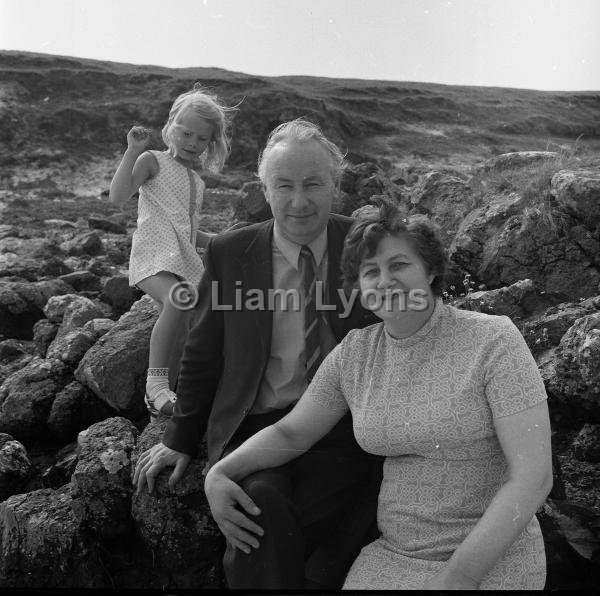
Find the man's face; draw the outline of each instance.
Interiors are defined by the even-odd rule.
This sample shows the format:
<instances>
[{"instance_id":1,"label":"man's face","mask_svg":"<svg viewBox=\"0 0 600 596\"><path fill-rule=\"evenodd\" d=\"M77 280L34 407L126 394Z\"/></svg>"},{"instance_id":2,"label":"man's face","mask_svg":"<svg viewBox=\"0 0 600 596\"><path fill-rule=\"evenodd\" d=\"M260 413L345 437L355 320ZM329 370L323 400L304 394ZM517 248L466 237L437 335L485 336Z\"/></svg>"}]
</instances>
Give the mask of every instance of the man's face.
<instances>
[{"instance_id":1,"label":"man's face","mask_svg":"<svg viewBox=\"0 0 600 596\"><path fill-rule=\"evenodd\" d=\"M274 146L268 155L265 170L265 194L280 232L286 239L303 245L312 241L326 228L335 190L335 185L332 175L330 157L324 148L315 140L306 141L284 141Z\"/></svg>"}]
</instances>

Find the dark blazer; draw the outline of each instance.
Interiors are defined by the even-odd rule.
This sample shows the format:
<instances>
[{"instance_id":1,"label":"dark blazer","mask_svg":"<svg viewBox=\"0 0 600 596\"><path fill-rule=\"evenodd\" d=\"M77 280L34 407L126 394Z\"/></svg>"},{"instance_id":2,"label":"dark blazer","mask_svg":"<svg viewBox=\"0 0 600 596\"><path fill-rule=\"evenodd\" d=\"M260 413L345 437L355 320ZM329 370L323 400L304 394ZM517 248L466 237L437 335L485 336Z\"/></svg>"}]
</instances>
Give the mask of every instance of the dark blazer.
<instances>
[{"instance_id":1,"label":"dark blazer","mask_svg":"<svg viewBox=\"0 0 600 596\"><path fill-rule=\"evenodd\" d=\"M196 319L184 349L179 376L174 417L169 421L162 442L172 449L194 455L205 432L210 465L218 461L241 423L254 404L270 353L272 314L268 309L260 310L236 309L236 292L245 304L247 290L260 289L266 297L273 284L272 251L273 219L216 236L210 242L205 253L205 271L200 283ZM332 214L327 227L328 251L327 304L336 305L336 310L325 311L330 327L338 343L352 328L361 328L377 321L373 314L363 308L357 299L348 318L340 317L344 310L338 291L342 287L339 268L344 238L352 222L350 218ZM221 305L233 305L233 310L216 310Z\"/></svg>"}]
</instances>

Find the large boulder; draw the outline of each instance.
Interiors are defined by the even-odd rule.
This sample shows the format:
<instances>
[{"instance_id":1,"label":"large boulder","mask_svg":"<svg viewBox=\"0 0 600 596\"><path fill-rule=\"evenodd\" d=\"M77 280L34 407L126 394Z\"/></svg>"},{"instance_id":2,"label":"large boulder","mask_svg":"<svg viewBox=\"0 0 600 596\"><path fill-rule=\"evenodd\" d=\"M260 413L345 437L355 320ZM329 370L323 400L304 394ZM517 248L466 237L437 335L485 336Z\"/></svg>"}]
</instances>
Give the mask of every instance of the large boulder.
<instances>
[{"instance_id":1,"label":"large boulder","mask_svg":"<svg viewBox=\"0 0 600 596\"><path fill-rule=\"evenodd\" d=\"M600 312L596 312L578 319L563 336L554 354L554 362L546 384L548 392L563 421L600 423Z\"/></svg>"},{"instance_id":2,"label":"large boulder","mask_svg":"<svg viewBox=\"0 0 600 596\"><path fill-rule=\"evenodd\" d=\"M244 184L239 193L232 194L230 200L234 213L235 219L239 221L246 221L252 223L264 221L272 217L271 208L267 202L263 191L263 187L261 181L251 181Z\"/></svg>"},{"instance_id":3,"label":"large boulder","mask_svg":"<svg viewBox=\"0 0 600 596\"><path fill-rule=\"evenodd\" d=\"M61 361L67 365L74 368L76 366L87 351L94 343L96 338L92 332L77 328L58 335L52 342L48 348L46 355L47 359L56 359Z\"/></svg>"},{"instance_id":4,"label":"large boulder","mask_svg":"<svg viewBox=\"0 0 600 596\"><path fill-rule=\"evenodd\" d=\"M0 387L0 432L7 432L19 440L25 442L41 438L47 433L46 421L56 395L66 382L66 366L58 360L49 360L36 357L32 360L22 369L9 376Z\"/></svg>"},{"instance_id":5,"label":"large boulder","mask_svg":"<svg viewBox=\"0 0 600 596\"><path fill-rule=\"evenodd\" d=\"M0 588L52 588L56 589L104 587L103 574L98 561L84 541L80 531L80 525L73 512L70 491L68 485L58 490L43 489L25 494L11 496L0 505Z\"/></svg>"},{"instance_id":6,"label":"large boulder","mask_svg":"<svg viewBox=\"0 0 600 596\"><path fill-rule=\"evenodd\" d=\"M118 412L129 415L142 414L145 410L143 399L145 388L145 374L147 370L150 335L158 314L151 298L145 295L104 335L86 352L74 374L76 379L89 388L98 397Z\"/></svg>"},{"instance_id":7,"label":"large boulder","mask_svg":"<svg viewBox=\"0 0 600 596\"><path fill-rule=\"evenodd\" d=\"M136 300L140 298L141 292L136 288L129 286L129 279L127 275L116 275L107 279L103 286L102 291L99 297L112 306L112 311L115 316L120 316L129 310Z\"/></svg>"},{"instance_id":8,"label":"large boulder","mask_svg":"<svg viewBox=\"0 0 600 596\"><path fill-rule=\"evenodd\" d=\"M487 171L494 170L498 171L524 167L543 162L556 160L559 153L547 151L520 151L507 153L495 156L487 160L480 165L476 170Z\"/></svg>"},{"instance_id":9,"label":"large boulder","mask_svg":"<svg viewBox=\"0 0 600 596\"><path fill-rule=\"evenodd\" d=\"M56 394L47 421L47 425L53 436L64 442L73 440L77 437L78 433L93 424L114 416L116 412L84 386L77 381L73 381Z\"/></svg>"},{"instance_id":10,"label":"large boulder","mask_svg":"<svg viewBox=\"0 0 600 596\"><path fill-rule=\"evenodd\" d=\"M72 288L60 280L48 280L34 283L22 282L0 282L0 334L9 337L24 339L33 339L33 325L40 319L44 318L43 308L51 296L65 294L72 292Z\"/></svg>"},{"instance_id":11,"label":"large boulder","mask_svg":"<svg viewBox=\"0 0 600 596\"><path fill-rule=\"evenodd\" d=\"M109 539L129 532L131 528L131 519L130 514L132 489L131 478L131 456L138 432L131 422L123 418L114 417L95 424L79 435L81 448L72 481L73 510L76 518L87 529L102 538Z\"/></svg>"},{"instance_id":12,"label":"large boulder","mask_svg":"<svg viewBox=\"0 0 600 596\"><path fill-rule=\"evenodd\" d=\"M204 492L204 481L203 470L206 464L205 455L191 461L183 477L174 487L172 493L168 486L168 480L173 468L162 471L157 478L153 495L145 489L132 497L132 516L135 521L137 531L146 545L154 554L159 565L172 570L188 570L204 582L208 579L207 573L214 577L218 563L219 554L223 541L219 531L211 516ZM166 424L166 418L161 416L157 422L146 427L139 439L134 454L134 464L142 452L159 442Z\"/></svg>"},{"instance_id":13,"label":"large boulder","mask_svg":"<svg viewBox=\"0 0 600 596\"><path fill-rule=\"evenodd\" d=\"M576 216L579 221L592 223L591 229L600 222L600 169L586 169L582 170L562 170L554 175L551 182L551 193L556 197L558 204L564 207Z\"/></svg>"},{"instance_id":14,"label":"large boulder","mask_svg":"<svg viewBox=\"0 0 600 596\"><path fill-rule=\"evenodd\" d=\"M0 501L2 501L12 494L17 494L23 489L33 470L33 466L27 454L25 447L8 434L0 433Z\"/></svg>"}]
</instances>

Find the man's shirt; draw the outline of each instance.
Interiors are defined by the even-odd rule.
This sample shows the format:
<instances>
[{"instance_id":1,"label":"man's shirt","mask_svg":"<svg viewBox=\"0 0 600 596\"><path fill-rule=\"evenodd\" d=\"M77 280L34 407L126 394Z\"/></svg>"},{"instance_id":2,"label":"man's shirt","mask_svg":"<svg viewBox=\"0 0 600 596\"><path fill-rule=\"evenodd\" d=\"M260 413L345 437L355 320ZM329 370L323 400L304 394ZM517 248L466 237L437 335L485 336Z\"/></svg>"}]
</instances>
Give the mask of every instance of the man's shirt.
<instances>
[{"instance_id":1,"label":"man's shirt","mask_svg":"<svg viewBox=\"0 0 600 596\"><path fill-rule=\"evenodd\" d=\"M274 409L281 409L297 401L307 387L305 364L304 315L303 305L304 297L301 275L298 266L301 246L284 238L274 225L272 246L273 280L273 290L292 290L286 296L283 292L273 300L271 347L268 363L251 414L265 413ZM316 267L317 291L322 290L321 303L327 304L326 284L327 280L327 229L308 245L315 259ZM336 344L333 334L327 323L326 312L318 312L321 352L324 358Z\"/></svg>"}]
</instances>

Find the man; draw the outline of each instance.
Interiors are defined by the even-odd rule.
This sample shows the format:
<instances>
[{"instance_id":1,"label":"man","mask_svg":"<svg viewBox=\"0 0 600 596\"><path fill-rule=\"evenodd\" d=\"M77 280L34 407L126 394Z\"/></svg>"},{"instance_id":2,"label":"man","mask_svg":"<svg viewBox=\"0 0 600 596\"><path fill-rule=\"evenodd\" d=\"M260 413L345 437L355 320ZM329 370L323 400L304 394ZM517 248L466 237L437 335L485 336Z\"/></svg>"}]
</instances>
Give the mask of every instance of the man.
<instances>
[{"instance_id":1,"label":"man","mask_svg":"<svg viewBox=\"0 0 600 596\"><path fill-rule=\"evenodd\" d=\"M349 330L376 322L373 315L356 303L351 308L340 289L339 260L351 219L329 213L343 169L343 155L314 124L301 119L282 124L271 133L260 159L258 172L275 219L214 237L209 243L205 255L206 270L199 287L198 317L184 350L173 418L168 424L162 443L143 453L133 475L139 491L146 481L151 491L157 475L164 466L176 466L169 481L172 485L181 477L205 431L210 466L259 430L281 419L301 396L322 359ZM321 441L291 464L248 476L240 485L262 511L253 520L265 533L250 540L250 544L228 539L224 566L229 588L300 589L308 585L330 588L340 587L346 569L358 552L375 517L377 480L381 461L363 452L355 443L349 414ZM294 294L302 297L301 308L294 308ZM322 296L315 293L322 287L327 288ZM281 293L270 301L275 289Z\"/></svg>"}]
</instances>

